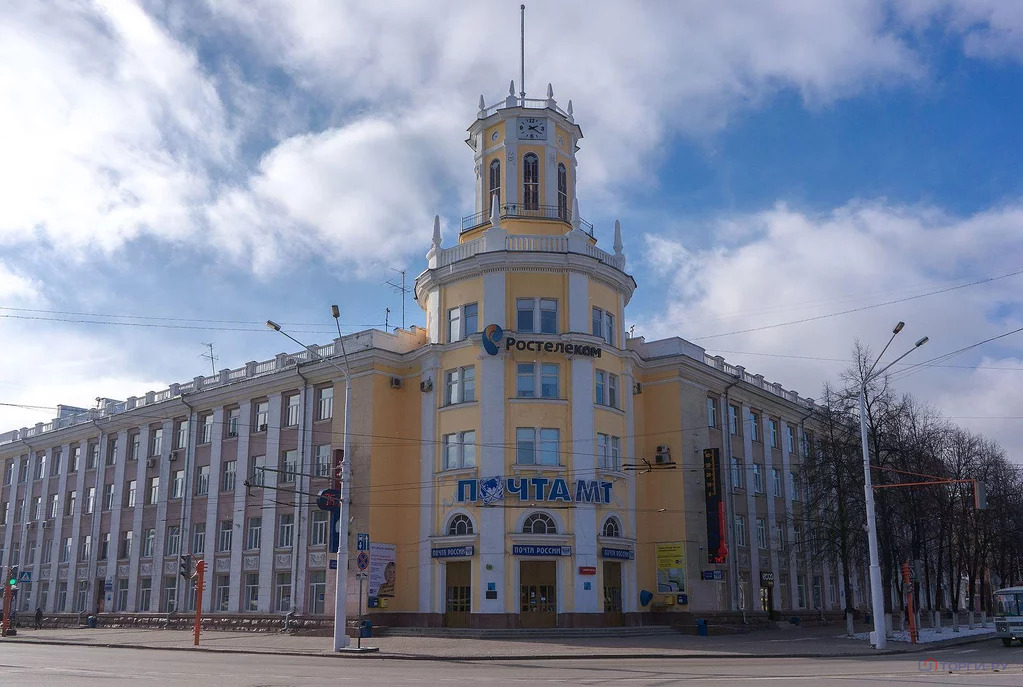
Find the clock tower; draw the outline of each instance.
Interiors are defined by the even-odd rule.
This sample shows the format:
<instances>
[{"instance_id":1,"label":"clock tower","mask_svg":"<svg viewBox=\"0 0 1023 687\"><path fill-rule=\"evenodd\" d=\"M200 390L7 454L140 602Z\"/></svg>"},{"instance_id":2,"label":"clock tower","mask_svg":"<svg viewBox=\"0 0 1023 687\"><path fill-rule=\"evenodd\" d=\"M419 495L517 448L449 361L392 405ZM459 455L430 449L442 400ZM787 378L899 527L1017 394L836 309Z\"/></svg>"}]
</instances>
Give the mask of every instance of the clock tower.
<instances>
[{"instance_id":1,"label":"clock tower","mask_svg":"<svg viewBox=\"0 0 1023 687\"><path fill-rule=\"evenodd\" d=\"M563 110L555 100L552 86L548 84L546 99L526 98L516 94L513 81L506 99L488 107L481 95L476 119L469 127L466 142L475 152L475 214L463 219L459 241L473 240L489 227L495 198L502 228L512 234L566 235L574 226L592 236L592 227L576 217L576 154L582 133L574 118L571 100Z\"/></svg>"}]
</instances>

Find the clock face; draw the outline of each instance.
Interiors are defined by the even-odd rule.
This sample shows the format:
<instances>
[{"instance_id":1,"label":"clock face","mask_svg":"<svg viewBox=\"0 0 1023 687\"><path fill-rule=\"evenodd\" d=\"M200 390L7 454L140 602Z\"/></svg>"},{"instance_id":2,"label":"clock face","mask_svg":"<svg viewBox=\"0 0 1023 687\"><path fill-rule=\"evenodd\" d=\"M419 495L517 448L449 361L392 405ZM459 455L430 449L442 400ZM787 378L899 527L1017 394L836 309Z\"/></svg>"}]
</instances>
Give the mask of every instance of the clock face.
<instances>
[{"instance_id":1,"label":"clock face","mask_svg":"<svg viewBox=\"0 0 1023 687\"><path fill-rule=\"evenodd\" d=\"M499 135L498 131L494 131L491 136L491 140L496 142L498 139Z\"/></svg>"},{"instance_id":2,"label":"clock face","mask_svg":"<svg viewBox=\"0 0 1023 687\"><path fill-rule=\"evenodd\" d=\"M546 140L546 120L541 118L528 117L518 118L518 138L526 140Z\"/></svg>"}]
</instances>

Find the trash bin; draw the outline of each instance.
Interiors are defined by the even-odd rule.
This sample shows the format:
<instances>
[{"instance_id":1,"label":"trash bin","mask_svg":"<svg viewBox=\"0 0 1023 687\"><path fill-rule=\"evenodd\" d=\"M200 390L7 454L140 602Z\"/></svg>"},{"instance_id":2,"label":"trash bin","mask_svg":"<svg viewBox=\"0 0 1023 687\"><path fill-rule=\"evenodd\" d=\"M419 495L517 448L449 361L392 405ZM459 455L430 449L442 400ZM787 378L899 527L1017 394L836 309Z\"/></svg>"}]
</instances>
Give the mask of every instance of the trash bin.
<instances>
[{"instance_id":1,"label":"trash bin","mask_svg":"<svg viewBox=\"0 0 1023 687\"><path fill-rule=\"evenodd\" d=\"M697 619L697 632L698 636L708 636L708 623L706 619Z\"/></svg>"},{"instance_id":2,"label":"trash bin","mask_svg":"<svg viewBox=\"0 0 1023 687\"><path fill-rule=\"evenodd\" d=\"M372 637L372 620L363 620L361 624L360 631L360 637L364 638L368 638Z\"/></svg>"},{"instance_id":3,"label":"trash bin","mask_svg":"<svg viewBox=\"0 0 1023 687\"><path fill-rule=\"evenodd\" d=\"M97 628L97 617L94 615L89 615L87 618L87 626L90 628Z\"/></svg>"}]
</instances>

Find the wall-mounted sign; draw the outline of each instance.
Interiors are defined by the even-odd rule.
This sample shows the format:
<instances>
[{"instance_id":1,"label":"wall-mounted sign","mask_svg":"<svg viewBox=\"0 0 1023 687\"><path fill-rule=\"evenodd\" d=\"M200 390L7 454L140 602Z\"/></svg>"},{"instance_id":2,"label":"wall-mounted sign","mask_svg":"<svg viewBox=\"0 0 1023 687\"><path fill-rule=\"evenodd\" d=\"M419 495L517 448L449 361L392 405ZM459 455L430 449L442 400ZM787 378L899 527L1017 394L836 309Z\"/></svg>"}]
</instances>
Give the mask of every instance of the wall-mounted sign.
<instances>
[{"instance_id":1,"label":"wall-mounted sign","mask_svg":"<svg viewBox=\"0 0 1023 687\"><path fill-rule=\"evenodd\" d=\"M684 542L670 542L668 543L657 543L656 548L656 576L658 593L665 593L686 592L684 552Z\"/></svg>"},{"instance_id":2,"label":"wall-mounted sign","mask_svg":"<svg viewBox=\"0 0 1023 687\"><path fill-rule=\"evenodd\" d=\"M630 549L626 549L603 547L601 549L601 557L606 559L623 560L634 560L634 551Z\"/></svg>"},{"instance_id":3,"label":"wall-mounted sign","mask_svg":"<svg viewBox=\"0 0 1023 687\"><path fill-rule=\"evenodd\" d=\"M708 448L703 451L708 544L708 562L715 564L724 563L727 559L728 552L725 533L726 521L724 513L724 506L723 493L721 482L720 450L716 448Z\"/></svg>"},{"instance_id":4,"label":"wall-mounted sign","mask_svg":"<svg viewBox=\"0 0 1023 687\"><path fill-rule=\"evenodd\" d=\"M578 571L580 575L596 575L596 566L579 566Z\"/></svg>"},{"instance_id":5,"label":"wall-mounted sign","mask_svg":"<svg viewBox=\"0 0 1023 687\"><path fill-rule=\"evenodd\" d=\"M396 566L396 546L392 544L370 542L369 556L370 560L369 595L379 597L391 597L395 596L397 571Z\"/></svg>"},{"instance_id":6,"label":"wall-mounted sign","mask_svg":"<svg viewBox=\"0 0 1023 687\"><path fill-rule=\"evenodd\" d=\"M702 579L705 581L723 581L723 571L719 570L702 570Z\"/></svg>"},{"instance_id":7,"label":"wall-mounted sign","mask_svg":"<svg viewBox=\"0 0 1023 687\"><path fill-rule=\"evenodd\" d=\"M460 557L473 556L474 552L474 545L468 545L464 546L431 548L431 558L441 558Z\"/></svg>"},{"instance_id":8,"label":"wall-mounted sign","mask_svg":"<svg viewBox=\"0 0 1023 687\"><path fill-rule=\"evenodd\" d=\"M489 355L497 355L500 351L502 342L505 350L515 350L535 352L558 353L568 355L576 355L594 357L598 358L602 357L602 351L600 347L587 344L574 344L570 342L562 342L531 340L520 340L510 336L504 338L504 330L499 325L491 324L485 327L482 333L481 342L484 349Z\"/></svg>"},{"instance_id":9,"label":"wall-mounted sign","mask_svg":"<svg viewBox=\"0 0 1023 687\"><path fill-rule=\"evenodd\" d=\"M503 500L506 494L517 494L521 502L547 501L552 502L609 504L612 498L613 482L579 479L575 481L574 490L570 489L569 483L562 477L550 478L545 477L519 478L496 476L488 478L459 480L457 486L456 501L460 503L482 501L484 505Z\"/></svg>"},{"instance_id":10,"label":"wall-mounted sign","mask_svg":"<svg viewBox=\"0 0 1023 687\"><path fill-rule=\"evenodd\" d=\"M760 572L760 587L773 587L774 583L774 572Z\"/></svg>"},{"instance_id":11,"label":"wall-mounted sign","mask_svg":"<svg viewBox=\"0 0 1023 687\"><path fill-rule=\"evenodd\" d=\"M688 605L688 599L687 594L676 594L676 603L679 605Z\"/></svg>"},{"instance_id":12,"label":"wall-mounted sign","mask_svg":"<svg viewBox=\"0 0 1023 687\"><path fill-rule=\"evenodd\" d=\"M571 556L571 546L550 546L528 545L513 545L513 555L532 556Z\"/></svg>"}]
</instances>

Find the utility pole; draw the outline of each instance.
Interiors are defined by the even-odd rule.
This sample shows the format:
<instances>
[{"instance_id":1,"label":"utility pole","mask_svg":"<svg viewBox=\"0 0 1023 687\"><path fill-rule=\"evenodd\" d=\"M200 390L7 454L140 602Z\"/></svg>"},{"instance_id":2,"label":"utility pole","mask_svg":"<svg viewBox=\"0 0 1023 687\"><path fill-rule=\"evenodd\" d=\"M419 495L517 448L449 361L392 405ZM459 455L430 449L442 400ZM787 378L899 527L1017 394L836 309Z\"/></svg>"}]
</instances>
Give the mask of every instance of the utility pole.
<instances>
[{"instance_id":1,"label":"utility pole","mask_svg":"<svg viewBox=\"0 0 1023 687\"><path fill-rule=\"evenodd\" d=\"M399 284L396 279L389 280L384 283L391 286L394 291L401 294L401 328L405 330L405 303L406 295L410 290L406 285L406 269L399 270L392 268L395 273L400 274L401 279Z\"/></svg>"},{"instance_id":2,"label":"utility pole","mask_svg":"<svg viewBox=\"0 0 1023 687\"><path fill-rule=\"evenodd\" d=\"M211 365L212 373L214 376L217 374L215 366L215 361L219 359L214 354L213 347L213 343L212 342L208 343L201 344L209 348L209 353L202 353L199 357L209 360Z\"/></svg>"},{"instance_id":3,"label":"utility pole","mask_svg":"<svg viewBox=\"0 0 1023 687\"><path fill-rule=\"evenodd\" d=\"M390 310L389 308L385 308L385 326L384 328L385 332L389 331L389 318Z\"/></svg>"}]
</instances>

